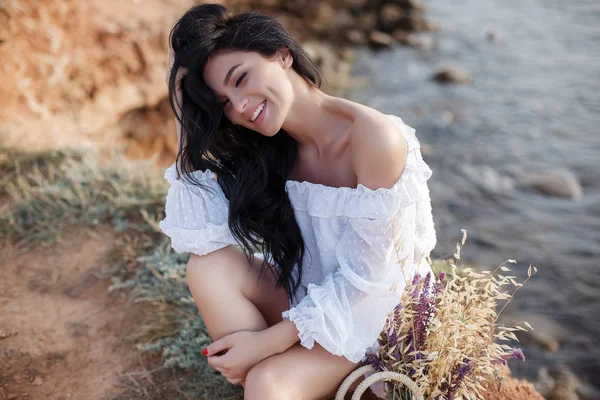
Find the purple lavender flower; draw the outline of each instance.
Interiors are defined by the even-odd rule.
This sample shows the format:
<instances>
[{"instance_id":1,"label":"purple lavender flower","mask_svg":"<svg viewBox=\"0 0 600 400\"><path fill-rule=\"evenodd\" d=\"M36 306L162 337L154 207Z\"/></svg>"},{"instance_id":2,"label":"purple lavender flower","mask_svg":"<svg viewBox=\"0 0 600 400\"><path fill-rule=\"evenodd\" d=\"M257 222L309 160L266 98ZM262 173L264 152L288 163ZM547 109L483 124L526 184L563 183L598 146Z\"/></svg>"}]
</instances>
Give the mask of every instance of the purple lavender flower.
<instances>
[{"instance_id":1,"label":"purple lavender flower","mask_svg":"<svg viewBox=\"0 0 600 400\"><path fill-rule=\"evenodd\" d=\"M362 364L365 365L370 365L377 371L382 371L384 370L382 361L381 360L377 354L368 353L365 359Z\"/></svg>"},{"instance_id":2,"label":"purple lavender flower","mask_svg":"<svg viewBox=\"0 0 600 400\"><path fill-rule=\"evenodd\" d=\"M414 287L412 295L412 298L417 298L419 294L419 290L418 283L421 278L420 274L416 274L413 278L412 284Z\"/></svg>"},{"instance_id":3,"label":"purple lavender flower","mask_svg":"<svg viewBox=\"0 0 600 400\"><path fill-rule=\"evenodd\" d=\"M414 318L415 340L416 350L424 350L427 330L432 315L433 315L435 307L435 290L433 293L430 287L431 273L428 273L424 279L423 286L417 307L417 312Z\"/></svg>"},{"instance_id":4,"label":"purple lavender flower","mask_svg":"<svg viewBox=\"0 0 600 400\"><path fill-rule=\"evenodd\" d=\"M420 274L415 274L415 276L413 278L412 285L416 285L420 279Z\"/></svg>"},{"instance_id":5,"label":"purple lavender flower","mask_svg":"<svg viewBox=\"0 0 600 400\"><path fill-rule=\"evenodd\" d=\"M513 359L518 359L522 361L525 361L525 357L523 352L522 349L518 348L514 348L512 352L508 353L505 355L501 356L501 358L497 360L492 361L492 364L499 364L506 365L508 360Z\"/></svg>"},{"instance_id":6,"label":"purple lavender flower","mask_svg":"<svg viewBox=\"0 0 600 400\"><path fill-rule=\"evenodd\" d=\"M393 321L395 322L399 321L400 317L400 312L401 314L402 307L401 303L397 303L399 304L395 306L393 316Z\"/></svg>"},{"instance_id":7,"label":"purple lavender flower","mask_svg":"<svg viewBox=\"0 0 600 400\"><path fill-rule=\"evenodd\" d=\"M413 327L409 329L408 335L409 347L408 351L412 352L419 351L409 357L410 361L423 358L421 351L425 349L426 335L430 322L435 310L437 296L443 288L444 273L440 274L439 281L431 285L432 274L428 273L424 278L417 274L414 277L412 283L415 287L411 296L417 301L412 302L414 314L413 319ZM379 341L381 346L393 346L398 344L398 334L397 329L402 309L402 304L400 303L395 306L393 313L388 319L388 323L385 332L380 336ZM371 365L375 370L382 371L391 368L390 360L385 361L380 358L380 354L369 354L362 365ZM400 351L400 347L397 347L391 355L398 361L404 357ZM414 369L410 369L409 376L415 373ZM388 383L390 390L394 387ZM421 285L418 284L422 281Z\"/></svg>"},{"instance_id":8,"label":"purple lavender flower","mask_svg":"<svg viewBox=\"0 0 600 400\"><path fill-rule=\"evenodd\" d=\"M456 365L453 369L451 373L452 379L450 383L446 382L441 387L442 392L446 392L446 400L453 400L456 393L460 388L465 377L470 373L472 369L474 364L472 360L464 358L462 363Z\"/></svg>"},{"instance_id":9,"label":"purple lavender flower","mask_svg":"<svg viewBox=\"0 0 600 400\"><path fill-rule=\"evenodd\" d=\"M443 272L441 272L438 277L438 281L436 285L435 291L436 295L440 293L444 286L445 273Z\"/></svg>"},{"instance_id":10,"label":"purple lavender flower","mask_svg":"<svg viewBox=\"0 0 600 400\"><path fill-rule=\"evenodd\" d=\"M514 359L518 359L522 361L525 361L525 357L523 352L522 349L518 348L514 348L514 350L510 358Z\"/></svg>"},{"instance_id":11,"label":"purple lavender flower","mask_svg":"<svg viewBox=\"0 0 600 400\"><path fill-rule=\"evenodd\" d=\"M396 347L392 355L395 359L396 360L400 360L402 358L402 354L400 352L400 348L398 347Z\"/></svg>"}]
</instances>

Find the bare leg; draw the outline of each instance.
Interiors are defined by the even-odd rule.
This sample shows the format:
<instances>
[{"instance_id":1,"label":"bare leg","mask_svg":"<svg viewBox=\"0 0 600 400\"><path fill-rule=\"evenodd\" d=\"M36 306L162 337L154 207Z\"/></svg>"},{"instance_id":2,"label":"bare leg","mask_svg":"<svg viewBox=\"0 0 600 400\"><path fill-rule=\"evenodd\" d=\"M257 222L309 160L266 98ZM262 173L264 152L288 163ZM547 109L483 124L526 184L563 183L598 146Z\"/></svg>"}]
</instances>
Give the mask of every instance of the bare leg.
<instances>
[{"instance_id":1,"label":"bare leg","mask_svg":"<svg viewBox=\"0 0 600 400\"><path fill-rule=\"evenodd\" d=\"M255 261L251 268L241 249L233 246L228 247L200 257L195 255L191 256L187 266L187 279L190 290L213 341L226 335L241 330L250 330L257 331L265 329L281 321L281 313L289 308L289 301L286 291L282 288L275 289L276 278L268 272L258 280L262 259L255 256Z\"/></svg>"},{"instance_id":2,"label":"bare leg","mask_svg":"<svg viewBox=\"0 0 600 400\"><path fill-rule=\"evenodd\" d=\"M251 269L241 249L232 246L200 257L193 254L187 266L187 279L191 292L212 339L217 340L231 333L242 330L262 330L281 321L281 313L289 308L288 296L283 288L275 289L275 278L269 273L265 274L259 283L258 274L262 259L256 258ZM303 399L326 399L333 396L343 379L357 366L343 357L333 355L316 343L310 351L298 343L284 352L265 359L252 368L242 385L245 389L245 399L280 399L298 400Z\"/></svg>"},{"instance_id":3,"label":"bare leg","mask_svg":"<svg viewBox=\"0 0 600 400\"><path fill-rule=\"evenodd\" d=\"M357 364L351 362L344 357L332 355L317 343L309 350L297 343L286 351L263 360L250 370L246 379L245 400L269 400L273 399L284 400L319 400L333 398L337 390L347 375L356 368Z\"/></svg>"}]
</instances>

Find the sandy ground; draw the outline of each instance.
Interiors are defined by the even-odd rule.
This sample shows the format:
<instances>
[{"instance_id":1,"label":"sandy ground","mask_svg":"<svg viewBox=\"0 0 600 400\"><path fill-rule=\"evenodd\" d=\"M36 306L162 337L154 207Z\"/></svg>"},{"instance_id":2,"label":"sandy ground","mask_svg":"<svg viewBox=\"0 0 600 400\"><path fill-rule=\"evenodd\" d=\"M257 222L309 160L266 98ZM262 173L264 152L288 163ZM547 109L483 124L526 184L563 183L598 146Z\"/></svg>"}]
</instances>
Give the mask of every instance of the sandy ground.
<instances>
[{"instance_id":1,"label":"sandy ground","mask_svg":"<svg viewBox=\"0 0 600 400\"><path fill-rule=\"evenodd\" d=\"M141 361L134 347L122 340L135 322L136 309L128 304L123 292L108 293L107 288L109 283L94 276L101 266L99 262L109 250L114 234L106 230L97 233L94 238L74 232L51 248L43 248L21 254L15 246L3 243L0 263L2 276L0 283L0 399L102 399L118 391L121 376Z\"/></svg>"},{"instance_id":2,"label":"sandy ground","mask_svg":"<svg viewBox=\"0 0 600 400\"><path fill-rule=\"evenodd\" d=\"M159 358L142 357L133 344L125 340L133 328L147 317L146 310L140 304L134 305L127 302L126 291L107 292L109 282L95 277L116 238L110 229L104 228L90 235L78 230L71 232L49 248L39 248L25 252L21 251L14 245L4 242L0 248L0 391L0 400L35 399L61 400L66 399L159 399L190 398L176 384L195 372L181 373L156 367L160 364ZM510 379L500 389L491 383L485 397L489 400L543 399L528 382ZM363 398L376 398L366 394ZM152 371L162 370L155 375Z\"/></svg>"}]
</instances>

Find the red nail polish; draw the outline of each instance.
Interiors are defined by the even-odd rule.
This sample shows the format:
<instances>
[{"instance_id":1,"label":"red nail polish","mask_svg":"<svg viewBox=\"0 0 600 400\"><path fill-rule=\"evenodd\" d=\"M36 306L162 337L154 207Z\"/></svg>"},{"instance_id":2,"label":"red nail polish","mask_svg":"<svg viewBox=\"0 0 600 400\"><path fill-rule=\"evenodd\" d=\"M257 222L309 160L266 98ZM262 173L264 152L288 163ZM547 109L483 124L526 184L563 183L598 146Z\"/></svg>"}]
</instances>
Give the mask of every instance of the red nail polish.
<instances>
[{"instance_id":1,"label":"red nail polish","mask_svg":"<svg viewBox=\"0 0 600 400\"><path fill-rule=\"evenodd\" d=\"M203 356L207 356L208 352L207 348L206 348L204 349L203 349L201 353Z\"/></svg>"}]
</instances>

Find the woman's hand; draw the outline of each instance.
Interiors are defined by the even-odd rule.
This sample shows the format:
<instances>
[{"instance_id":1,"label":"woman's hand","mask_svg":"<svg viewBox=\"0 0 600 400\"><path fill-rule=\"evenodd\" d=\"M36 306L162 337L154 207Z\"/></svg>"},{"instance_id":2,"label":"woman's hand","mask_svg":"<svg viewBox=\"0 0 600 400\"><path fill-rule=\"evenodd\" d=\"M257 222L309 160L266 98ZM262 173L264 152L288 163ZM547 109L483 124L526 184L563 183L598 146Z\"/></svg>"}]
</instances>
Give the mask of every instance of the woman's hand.
<instances>
[{"instance_id":1,"label":"woman's hand","mask_svg":"<svg viewBox=\"0 0 600 400\"><path fill-rule=\"evenodd\" d=\"M257 332L251 331L238 331L222 338L214 342L205 349L209 364L223 375L230 383L235 384L245 381L247 374L252 367L264 359L272 355L269 352L269 346L262 331ZM216 355L225 351L227 352L222 355Z\"/></svg>"}]
</instances>

